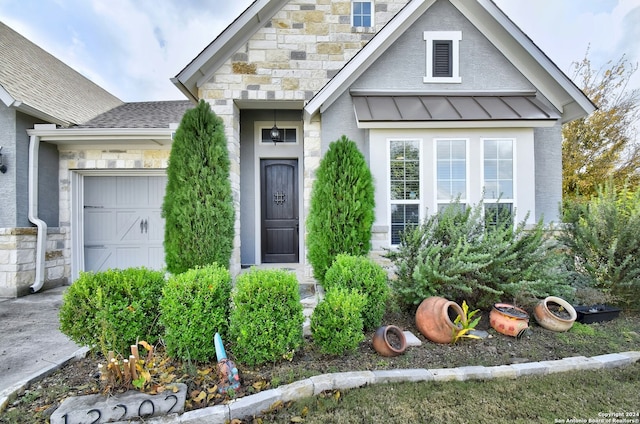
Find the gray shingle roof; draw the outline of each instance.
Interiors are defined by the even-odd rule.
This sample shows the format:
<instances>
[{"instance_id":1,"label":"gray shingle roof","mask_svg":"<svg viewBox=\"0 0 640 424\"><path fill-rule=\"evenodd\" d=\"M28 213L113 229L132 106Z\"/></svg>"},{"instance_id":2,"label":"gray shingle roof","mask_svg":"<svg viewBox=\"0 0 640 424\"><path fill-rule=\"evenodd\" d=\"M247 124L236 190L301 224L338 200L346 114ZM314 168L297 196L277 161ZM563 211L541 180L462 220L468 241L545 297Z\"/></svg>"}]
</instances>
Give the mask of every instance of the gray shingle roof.
<instances>
[{"instance_id":1,"label":"gray shingle roof","mask_svg":"<svg viewBox=\"0 0 640 424\"><path fill-rule=\"evenodd\" d=\"M122 101L39 47L4 24L0 21L0 86L16 101L29 108L35 109L60 121L75 124L83 123L112 108L122 104Z\"/></svg>"},{"instance_id":2,"label":"gray shingle roof","mask_svg":"<svg viewBox=\"0 0 640 424\"><path fill-rule=\"evenodd\" d=\"M161 101L125 103L97 116L84 124L76 126L79 128L168 128L171 123L179 124L186 110L196 106L190 101L186 100L179 101Z\"/></svg>"}]
</instances>

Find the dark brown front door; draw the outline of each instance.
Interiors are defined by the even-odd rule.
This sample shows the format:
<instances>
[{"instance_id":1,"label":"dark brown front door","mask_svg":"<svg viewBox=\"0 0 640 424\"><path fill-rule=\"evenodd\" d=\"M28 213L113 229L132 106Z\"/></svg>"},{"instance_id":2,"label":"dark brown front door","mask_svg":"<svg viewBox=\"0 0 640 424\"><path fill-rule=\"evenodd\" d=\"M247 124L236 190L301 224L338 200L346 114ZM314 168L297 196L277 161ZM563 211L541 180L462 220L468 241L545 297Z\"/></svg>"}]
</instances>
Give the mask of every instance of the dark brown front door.
<instances>
[{"instance_id":1,"label":"dark brown front door","mask_svg":"<svg viewBox=\"0 0 640 424\"><path fill-rule=\"evenodd\" d=\"M299 263L299 236L298 203L298 161L294 159L261 159L261 205L262 221L261 239L262 263Z\"/></svg>"}]
</instances>

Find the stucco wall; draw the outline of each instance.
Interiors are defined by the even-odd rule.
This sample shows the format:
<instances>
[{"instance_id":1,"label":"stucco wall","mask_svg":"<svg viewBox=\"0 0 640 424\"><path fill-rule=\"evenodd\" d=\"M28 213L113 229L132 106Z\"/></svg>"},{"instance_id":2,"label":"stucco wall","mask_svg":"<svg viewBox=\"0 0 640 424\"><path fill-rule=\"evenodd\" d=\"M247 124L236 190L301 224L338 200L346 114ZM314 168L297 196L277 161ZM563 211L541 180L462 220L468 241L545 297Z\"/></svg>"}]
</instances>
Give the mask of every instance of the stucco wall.
<instances>
[{"instance_id":1,"label":"stucco wall","mask_svg":"<svg viewBox=\"0 0 640 424\"><path fill-rule=\"evenodd\" d=\"M352 88L363 89L416 90L424 91L469 90L534 90L533 86L458 10L447 2L437 2L421 17L353 84ZM460 69L461 83L424 83L423 78L426 74L426 43L423 36L423 31L462 31L462 39L460 43Z\"/></svg>"},{"instance_id":2,"label":"stucco wall","mask_svg":"<svg viewBox=\"0 0 640 424\"><path fill-rule=\"evenodd\" d=\"M562 200L562 126L559 122L556 126L549 128L537 128L534 130L535 144L535 158L536 170L535 174L536 182L535 198L536 206L536 220L543 218L545 222L560 222L560 207Z\"/></svg>"},{"instance_id":3,"label":"stucco wall","mask_svg":"<svg viewBox=\"0 0 640 424\"><path fill-rule=\"evenodd\" d=\"M17 226L16 181L16 172L15 159L16 155L15 142L16 127L15 118L15 110L7 107L2 103L0 103L0 145L2 148L3 161L7 167L7 173L0 173L0 199L5 199L0 210L0 228L8 228Z\"/></svg>"}]
</instances>

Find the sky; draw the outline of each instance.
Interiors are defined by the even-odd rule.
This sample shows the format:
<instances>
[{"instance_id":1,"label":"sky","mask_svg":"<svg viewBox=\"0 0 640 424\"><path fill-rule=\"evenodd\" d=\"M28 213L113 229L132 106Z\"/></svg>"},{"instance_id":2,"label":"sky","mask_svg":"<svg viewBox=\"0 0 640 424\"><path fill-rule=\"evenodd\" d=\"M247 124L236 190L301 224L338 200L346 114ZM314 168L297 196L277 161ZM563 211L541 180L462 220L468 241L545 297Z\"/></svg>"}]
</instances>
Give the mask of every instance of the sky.
<instances>
[{"instance_id":1,"label":"sky","mask_svg":"<svg viewBox=\"0 0 640 424\"><path fill-rule=\"evenodd\" d=\"M251 4L253 0L0 0L0 20L7 25L110 92L126 102L185 99L184 95L169 81L174 77ZM605 67L609 61L616 61L624 55L633 64L640 62L640 0L493 0L568 76L573 77L572 63L582 60L588 51L594 69ZM640 88L640 71L635 73L628 88Z\"/></svg>"}]
</instances>

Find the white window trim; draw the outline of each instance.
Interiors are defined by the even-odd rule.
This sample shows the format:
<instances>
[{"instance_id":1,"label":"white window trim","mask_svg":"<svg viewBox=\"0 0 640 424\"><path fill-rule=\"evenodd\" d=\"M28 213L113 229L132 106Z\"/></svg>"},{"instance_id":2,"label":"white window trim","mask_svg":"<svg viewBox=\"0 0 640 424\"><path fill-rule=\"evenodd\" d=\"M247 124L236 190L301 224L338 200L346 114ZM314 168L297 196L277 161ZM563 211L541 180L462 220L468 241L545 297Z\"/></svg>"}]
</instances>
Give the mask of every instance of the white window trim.
<instances>
[{"instance_id":1,"label":"white window trim","mask_svg":"<svg viewBox=\"0 0 640 424\"><path fill-rule=\"evenodd\" d=\"M392 137L386 139L386 155L387 179L386 183L388 199L387 211L389 232L388 234L390 247L396 247L400 244L392 244L392 237L393 225L392 222L392 205L397 204L417 204L419 213L418 224L422 223L424 218L423 214L424 188L424 172L423 139L412 137ZM418 200L395 200L391 199L391 173L389 172L389 168L391 160L390 151L391 142L396 141L415 141L418 143L419 173L419 182L420 186Z\"/></svg>"},{"instance_id":2,"label":"white window trim","mask_svg":"<svg viewBox=\"0 0 640 424\"><path fill-rule=\"evenodd\" d=\"M422 36L426 42L426 73L423 79L423 83L461 83L462 79L459 73L459 43L462 39L462 31L425 31ZM433 77L433 41L452 41L452 77Z\"/></svg>"},{"instance_id":3,"label":"white window trim","mask_svg":"<svg viewBox=\"0 0 640 424\"><path fill-rule=\"evenodd\" d=\"M375 5L373 0L361 0L357 2L364 3L370 3L371 7L371 25L368 27L358 26L354 25L354 1L352 0L351 3L351 24L352 28L371 28L375 27Z\"/></svg>"},{"instance_id":4,"label":"white window trim","mask_svg":"<svg viewBox=\"0 0 640 424\"><path fill-rule=\"evenodd\" d=\"M484 193L486 185L485 180L485 141L490 140L510 140L512 144L512 198L484 198L483 203L511 203L514 211L517 203L517 166L516 162L517 156L517 150L516 138L510 137L480 137L481 149L481 178L482 184L481 186Z\"/></svg>"},{"instance_id":5,"label":"white window trim","mask_svg":"<svg viewBox=\"0 0 640 424\"><path fill-rule=\"evenodd\" d=\"M272 141L266 142L262 142L262 137L261 132L265 129L271 130L274 125L274 122L264 121L257 121L255 124L255 140L257 145L270 146L270 148L274 148L286 146L293 146L300 145L301 137L301 127L299 122L293 121L285 121L277 122L276 124L279 130L288 129L296 129L296 142L281 142L273 143Z\"/></svg>"},{"instance_id":6,"label":"white window trim","mask_svg":"<svg viewBox=\"0 0 640 424\"><path fill-rule=\"evenodd\" d=\"M437 162L438 164L437 147L438 141L465 141L465 171L466 173L465 184L466 198L460 198L460 203L467 205L469 204L471 196L470 191L470 156L469 152L470 146L470 139L463 137L439 137L433 139L433 200L436 211L438 208L439 204L451 203L451 201L446 201L438 199L438 185Z\"/></svg>"}]
</instances>

